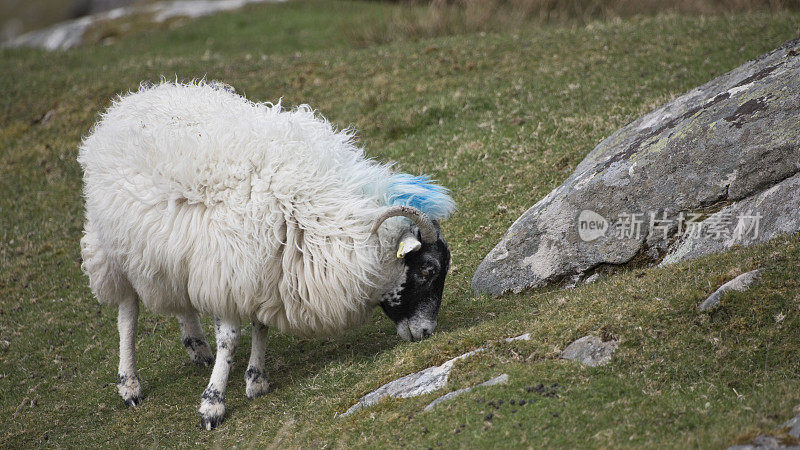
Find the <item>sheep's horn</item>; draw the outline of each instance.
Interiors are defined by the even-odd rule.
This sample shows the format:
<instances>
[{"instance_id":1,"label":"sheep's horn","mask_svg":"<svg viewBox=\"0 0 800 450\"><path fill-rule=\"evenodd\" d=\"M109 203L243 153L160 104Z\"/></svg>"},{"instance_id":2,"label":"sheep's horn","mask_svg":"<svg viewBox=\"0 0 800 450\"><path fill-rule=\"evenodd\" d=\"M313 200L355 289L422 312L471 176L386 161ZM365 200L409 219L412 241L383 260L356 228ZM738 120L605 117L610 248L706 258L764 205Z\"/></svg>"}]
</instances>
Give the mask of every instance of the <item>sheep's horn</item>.
<instances>
[{"instance_id":1,"label":"sheep's horn","mask_svg":"<svg viewBox=\"0 0 800 450\"><path fill-rule=\"evenodd\" d=\"M437 231L430 218L424 213L418 209L408 206L394 206L387 209L380 215L376 219L371 229L371 233L376 233L378 229L384 221L392 217L399 216L405 217L413 221L419 229L421 240L425 243L430 244L436 242L438 235Z\"/></svg>"}]
</instances>

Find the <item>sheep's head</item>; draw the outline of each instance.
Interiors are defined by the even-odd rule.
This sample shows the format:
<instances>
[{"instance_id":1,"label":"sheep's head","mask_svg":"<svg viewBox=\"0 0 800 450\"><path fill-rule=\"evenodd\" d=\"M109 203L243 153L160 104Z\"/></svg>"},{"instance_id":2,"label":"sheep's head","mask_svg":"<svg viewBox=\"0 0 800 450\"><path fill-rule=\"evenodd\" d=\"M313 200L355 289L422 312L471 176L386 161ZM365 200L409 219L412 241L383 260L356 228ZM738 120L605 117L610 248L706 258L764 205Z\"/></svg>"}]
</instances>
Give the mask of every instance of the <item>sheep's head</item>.
<instances>
[{"instance_id":1,"label":"sheep's head","mask_svg":"<svg viewBox=\"0 0 800 450\"><path fill-rule=\"evenodd\" d=\"M449 248L442 235L438 223L429 219L425 214L414 208L403 206L391 207L376 220L372 230L376 232L381 223L389 217L400 215L410 219L415 223L400 237L396 255L403 260L405 270L393 288L383 294L380 305L389 318L395 322L399 336L406 340L420 340L429 337L436 325L438 313L441 303L445 279L449 268L450 258Z\"/></svg>"}]
</instances>

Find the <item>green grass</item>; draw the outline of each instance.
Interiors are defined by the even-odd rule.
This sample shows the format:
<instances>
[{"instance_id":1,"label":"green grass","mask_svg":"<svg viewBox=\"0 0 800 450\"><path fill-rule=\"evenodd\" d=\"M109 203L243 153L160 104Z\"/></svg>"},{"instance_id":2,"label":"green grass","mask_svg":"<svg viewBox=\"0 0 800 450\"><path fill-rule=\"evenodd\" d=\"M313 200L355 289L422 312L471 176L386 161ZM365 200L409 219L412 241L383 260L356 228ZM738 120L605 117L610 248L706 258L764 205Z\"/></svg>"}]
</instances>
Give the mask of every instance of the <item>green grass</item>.
<instances>
[{"instance_id":1,"label":"green grass","mask_svg":"<svg viewBox=\"0 0 800 450\"><path fill-rule=\"evenodd\" d=\"M371 15L388 21L395 5L342 2L323 10L325 4L299 1L205 18L181 27L128 35L115 44L51 53L29 50L0 50L0 418L0 443L8 447L33 446L344 446L723 447L779 426L800 402L799 236L788 236L766 244L661 269L636 269L570 291L548 289L498 298L474 297L468 285L478 263L522 212L558 185L601 138L656 106L798 35L798 14L748 14L709 18L672 15L570 26L541 25L502 33L470 34L355 48L348 44L348 29ZM200 430L195 409L210 372L190 364L180 343L175 319L144 313L140 319L137 346L146 399L141 407L126 410L116 392L117 341L114 310L96 304L80 271L78 242L82 228L81 173L75 159L79 143L114 94L163 77L222 79L253 100L309 103L340 127L355 125L369 154L411 173L428 173L453 190L460 211L443 225L454 255L437 332L421 344L400 342L390 321L377 311L368 325L329 342L271 334L266 365L274 392L254 401L245 400L243 379L250 329L246 329L229 385L226 421L211 433ZM391 380L485 344L489 350L457 364L447 390L468 386L505 372L511 376L507 385L477 389L426 414L421 409L438 394L385 402L342 419L333 418L367 392ZM622 343L610 366L589 369L556 357L572 339L591 333L612 333ZM728 295L712 314L698 313L694 307L723 282L756 267L766 268L761 283L746 293ZM553 398L525 391L538 383L558 384ZM506 343L501 338L531 332L531 341ZM505 400L497 410L487 402ZM509 404L525 398L525 406Z\"/></svg>"}]
</instances>

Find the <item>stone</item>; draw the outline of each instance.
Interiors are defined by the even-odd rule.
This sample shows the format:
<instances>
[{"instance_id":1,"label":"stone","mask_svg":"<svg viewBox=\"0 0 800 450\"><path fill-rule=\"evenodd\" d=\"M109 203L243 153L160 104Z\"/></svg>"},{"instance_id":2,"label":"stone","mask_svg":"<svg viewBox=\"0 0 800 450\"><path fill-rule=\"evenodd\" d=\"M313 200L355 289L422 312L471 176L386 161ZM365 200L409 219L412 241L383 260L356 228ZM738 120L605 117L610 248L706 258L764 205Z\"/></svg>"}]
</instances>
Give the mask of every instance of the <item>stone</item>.
<instances>
[{"instance_id":1,"label":"stone","mask_svg":"<svg viewBox=\"0 0 800 450\"><path fill-rule=\"evenodd\" d=\"M783 444L782 440L773 436L763 434L756 437L751 444L737 445L729 447L728 450L745 450L768 449L800 449L800 446ZM785 431L788 435L794 438L800 438L800 413L794 417L781 425L781 431Z\"/></svg>"},{"instance_id":2,"label":"stone","mask_svg":"<svg viewBox=\"0 0 800 450\"><path fill-rule=\"evenodd\" d=\"M788 434L796 438L800 438L800 413L794 417L783 424L781 428L788 428L787 434Z\"/></svg>"},{"instance_id":3,"label":"stone","mask_svg":"<svg viewBox=\"0 0 800 450\"><path fill-rule=\"evenodd\" d=\"M51 51L67 49L75 47L82 43L83 34L94 21L91 16L80 17L80 18L59 23L45 29L29 32L16 37L2 45L5 47L29 47L40 48Z\"/></svg>"},{"instance_id":4,"label":"stone","mask_svg":"<svg viewBox=\"0 0 800 450\"><path fill-rule=\"evenodd\" d=\"M80 0L74 3L73 10L75 12L82 12L84 13L79 15L89 15L103 12L128 6L135 3L138 0Z\"/></svg>"},{"instance_id":5,"label":"stone","mask_svg":"<svg viewBox=\"0 0 800 450\"><path fill-rule=\"evenodd\" d=\"M376 404L385 397L406 398L413 397L429 393L440 389L446 385L451 370L456 361L463 359L477 353L482 352L485 348L479 348L453 358L438 366L433 366L418 372L410 374L385 384L373 391L361 397L359 401L343 413L339 417L347 416L365 407Z\"/></svg>"},{"instance_id":6,"label":"stone","mask_svg":"<svg viewBox=\"0 0 800 450\"><path fill-rule=\"evenodd\" d=\"M786 445L778 438L767 435L759 435L754 439L752 444L739 445L728 447L728 450L758 450L777 449L800 450L800 446L792 445Z\"/></svg>"},{"instance_id":7,"label":"stone","mask_svg":"<svg viewBox=\"0 0 800 450\"><path fill-rule=\"evenodd\" d=\"M529 332L519 336L508 338L504 338L505 342L510 342L517 341L521 340L526 341L530 340L530 336Z\"/></svg>"},{"instance_id":8,"label":"stone","mask_svg":"<svg viewBox=\"0 0 800 450\"><path fill-rule=\"evenodd\" d=\"M678 97L613 133L588 154L566 181L525 212L479 265L471 284L477 294L500 295L553 284L568 286L583 282L595 273L611 273L628 263L668 264L759 242L800 230L800 120L800 39L795 39L764 55Z\"/></svg>"},{"instance_id":9,"label":"stone","mask_svg":"<svg viewBox=\"0 0 800 450\"><path fill-rule=\"evenodd\" d=\"M560 356L563 359L573 360L592 367L605 365L610 361L612 356L618 348L618 341L612 340L604 342L601 338L591 335L587 335L569 344L562 352Z\"/></svg>"},{"instance_id":10,"label":"stone","mask_svg":"<svg viewBox=\"0 0 800 450\"><path fill-rule=\"evenodd\" d=\"M584 280L584 284L589 284L593 283L597 281L601 278L601 274L599 273L595 273L591 275Z\"/></svg>"},{"instance_id":11,"label":"stone","mask_svg":"<svg viewBox=\"0 0 800 450\"><path fill-rule=\"evenodd\" d=\"M228 11L240 8L250 3L273 2L281 2L286 0L177 0L128 6L121 6L108 10L104 9L113 5L130 3L123 0L107 0L99 2L96 9L93 5L87 12L102 11L71 20L62 22L47 28L26 33L16 37L2 44L3 47L29 47L40 48L51 51L58 50L64 50L78 46L83 43L83 35L88 28L95 24L103 21L116 20L128 15L139 14L150 16L155 23L162 22L175 17L184 17L195 18L221 11Z\"/></svg>"},{"instance_id":12,"label":"stone","mask_svg":"<svg viewBox=\"0 0 800 450\"><path fill-rule=\"evenodd\" d=\"M718 305L723 294L728 291L737 291L742 292L749 288L753 283L757 281L760 277L762 270L754 270L740 275L722 285L697 307L701 311L706 311L713 308Z\"/></svg>"},{"instance_id":13,"label":"stone","mask_svg":"<svg viewBox=\"0 0 800 450\"><path fill-rule=\"evenodd\" d=\"M502 375L492 378L482 383L469 387L452 391L437 398L427 405L424 409L424 411L430 411L437 405L464 393L468 392L477 387L494 386L492 385L503 384L508 381L508 374L502 374Z\"/></svg>"},{"instance_id":14,"label":"stone","mask_svg":"<svg viewBox=\"0 0 800 450\"><path fill-rule=\"evenodd\" d=\"M446 385L451 370L455 362L486 350L484 346L453 358L438 366L432 366L418 372L410 374L385 384L361 397L358 402L337 416L341 417L349 415L365 407L376 404L385 397L406 398L413 397L429 393L440 389ZM530 334L526 333L519 336L504 339L505 342L522 341L530 340Z\"/></svg>"}]
</instances>

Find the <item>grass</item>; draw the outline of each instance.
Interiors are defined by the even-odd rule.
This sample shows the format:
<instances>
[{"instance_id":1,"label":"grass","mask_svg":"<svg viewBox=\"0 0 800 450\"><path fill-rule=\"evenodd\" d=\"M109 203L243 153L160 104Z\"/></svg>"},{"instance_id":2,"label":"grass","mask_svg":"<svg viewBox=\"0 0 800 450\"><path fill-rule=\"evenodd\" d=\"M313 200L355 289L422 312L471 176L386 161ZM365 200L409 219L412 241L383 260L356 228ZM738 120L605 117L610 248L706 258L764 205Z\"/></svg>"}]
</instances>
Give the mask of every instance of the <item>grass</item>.
<instances>
[{"instance_id":1,"label":"grass","mask_svg":"<svg viewBox=\"0 0 800 450\"><path fill-rule=\"evenodd\" d=\"M204 18L181 27L127 35L116 43L53 53L30 50L0 50L0 312L0 440L3 446L171 446L346 447L350 446L723 447L777 428L800 402L800 302L798 272L800 237L792 235L765 244L660 269L634 269L570 291L547 289L498 298L474 297L468 285L478 263L522 212L558 185L601 138L661 103L798 35L798 14L749 13L718 17L667 15L573 25L533 25L498 33L471 33L353 48L347 31L367 17L391 21L394 5L340 1L323 10L321 3L297 1ZM250 336L246 328L229 386L227 418L218 431L202 432L195 410L210 372L190 364L179 341L177 321L144 312L139 322L139 366L147 397L141 408L125 409L115 390L117 343L114 310L96 304L80 271L78 241L82 227L81 174L75 159L78 144L114 94L163 77L222 79L254 100L309 103L340 127L355 125L369 154L411 173L429 173L454 191L460 211L443 225L454 256L437 333L422 343L400 342L390 321L377 310L370 324L330 341L300 339L275 333L270 336L267 365L273 392L254 401L245 400L243 379ZM343 419L334 418L365 393L391 380L485 344L489 350L457 364L446 389L459 389L507 372L509 384L478 389L426 413L421 409L439 394L384 402ZM586 333L612 334L622 342L610 366L589 369L557 358L560 349ZM723 282L758 266L765 269L761 283L748 292L728 295L711 314L698 313L694 307ZM540 383L555 387L553 397L526 390ZM531 332L531 341L506 343L501 338Z\"/></svg>"},{"instance_id":2,"label":"grass","mask_svg":"<svg viewBox=\"0 0 800 450\"><path fill-rule=\"evenodd\" d=\"M800 2L795 0L566 0L403 0L399 2L411 7L394 9L390 20L369 20L347 30L353 42L363 44L388 42L400 39L411 40L463 33L509 31L544 23L568 25L577 24L583 25L598 20L616 20L635 16L674 13L689 15L718 15L758 11L776 14L800 9Z\"/></svg>"}]
</instances>

